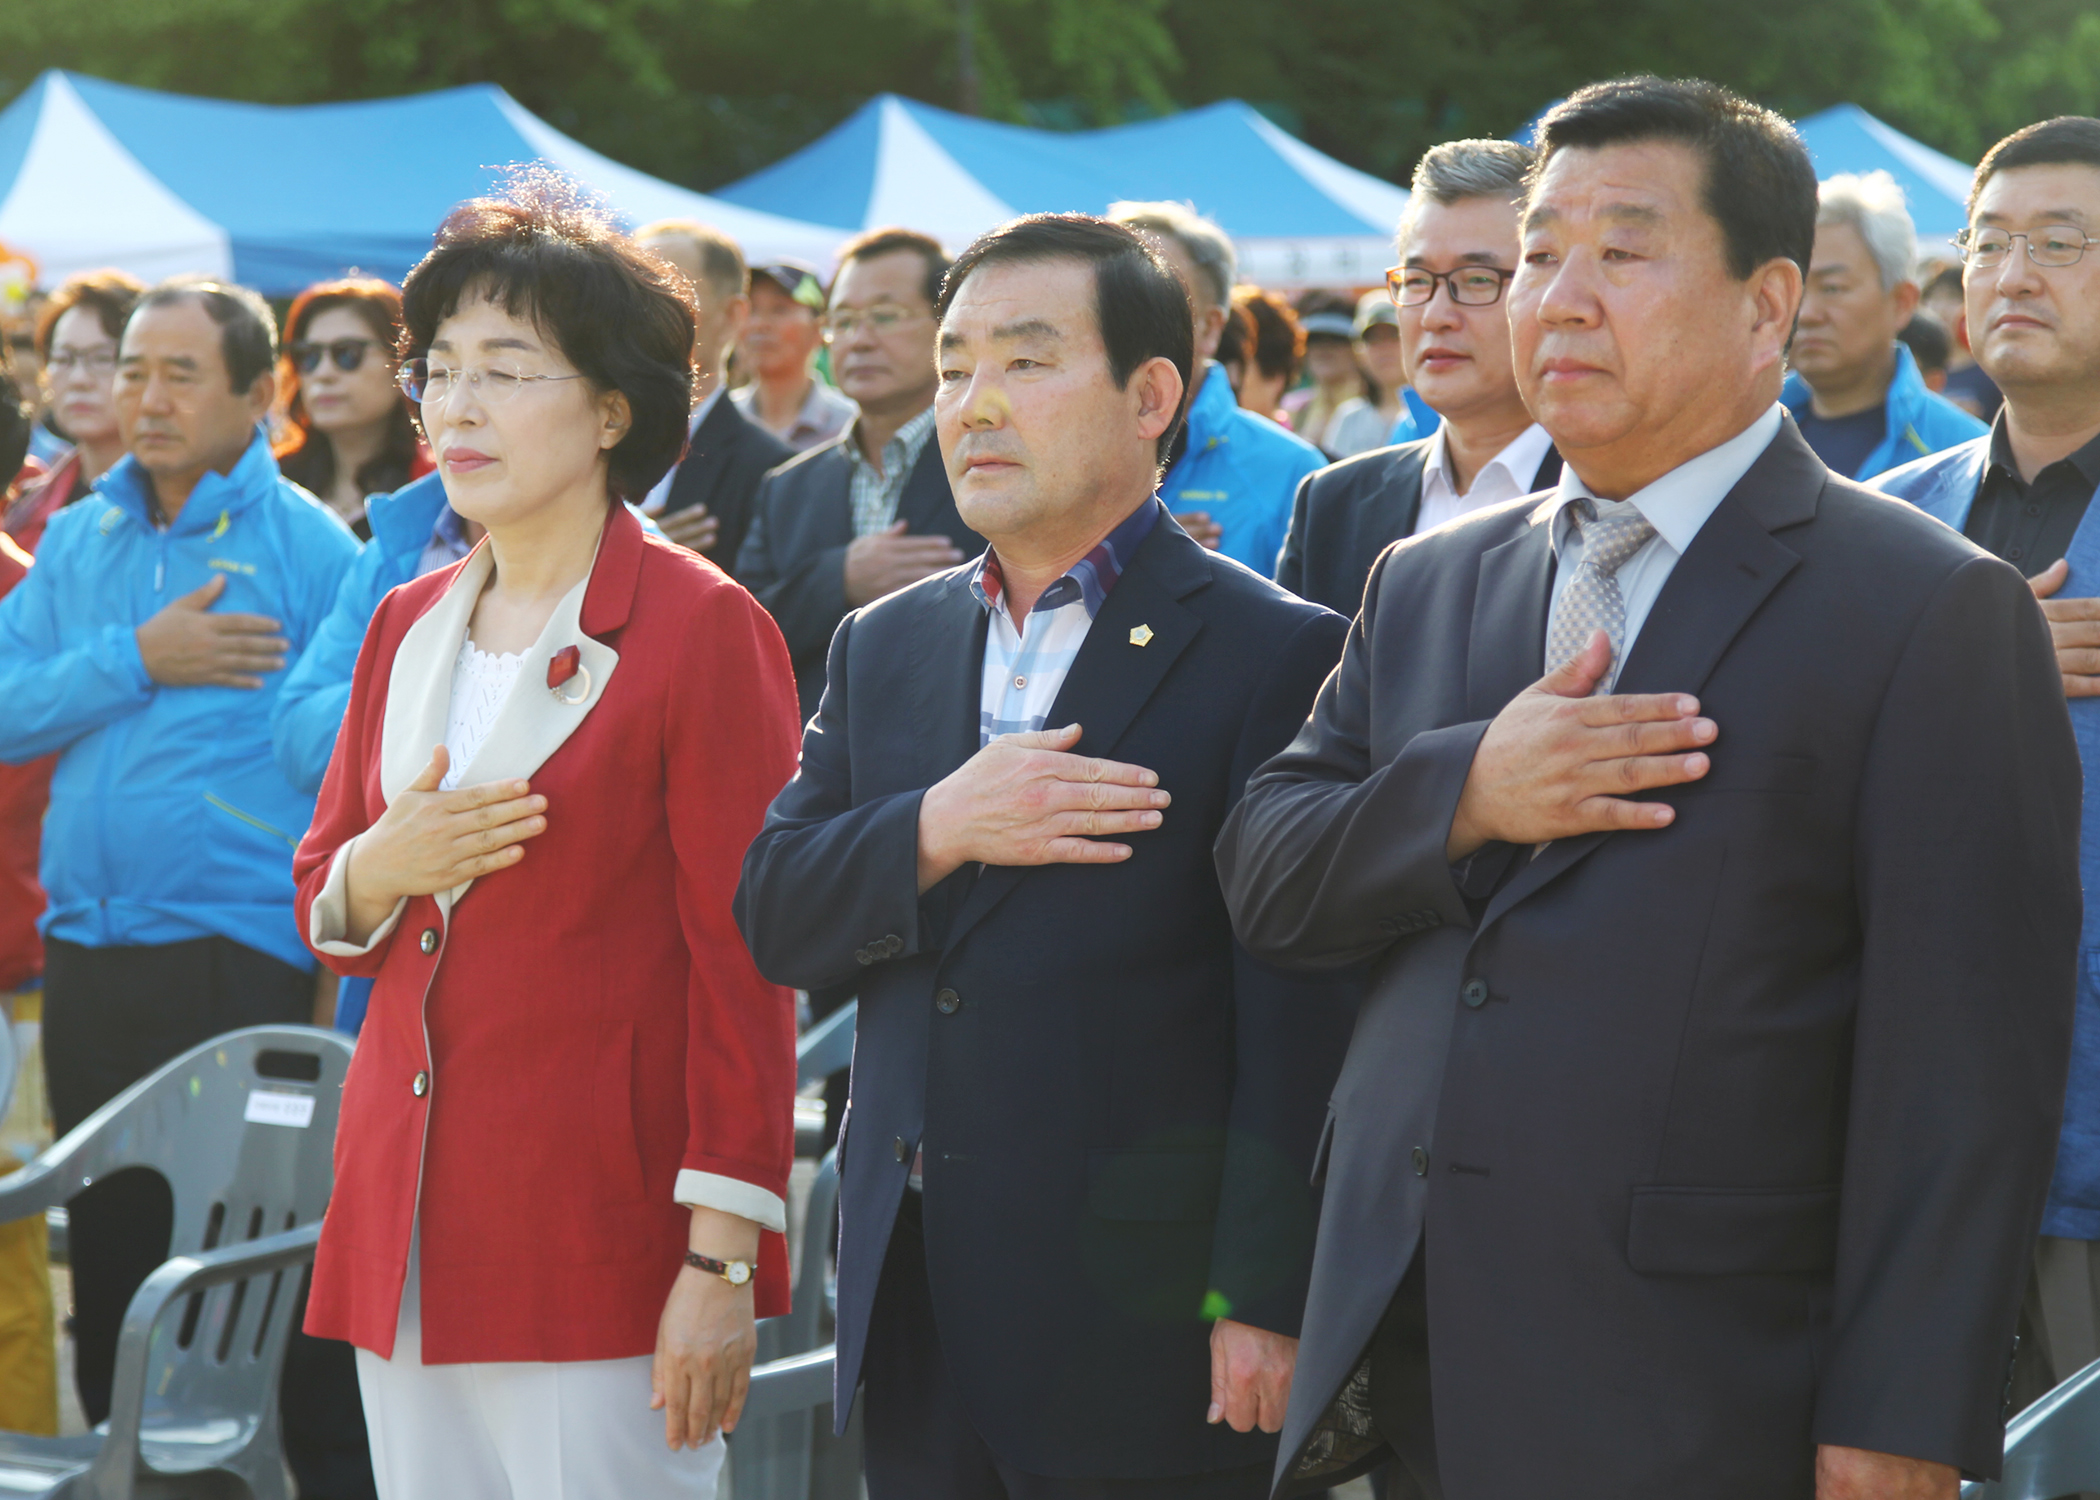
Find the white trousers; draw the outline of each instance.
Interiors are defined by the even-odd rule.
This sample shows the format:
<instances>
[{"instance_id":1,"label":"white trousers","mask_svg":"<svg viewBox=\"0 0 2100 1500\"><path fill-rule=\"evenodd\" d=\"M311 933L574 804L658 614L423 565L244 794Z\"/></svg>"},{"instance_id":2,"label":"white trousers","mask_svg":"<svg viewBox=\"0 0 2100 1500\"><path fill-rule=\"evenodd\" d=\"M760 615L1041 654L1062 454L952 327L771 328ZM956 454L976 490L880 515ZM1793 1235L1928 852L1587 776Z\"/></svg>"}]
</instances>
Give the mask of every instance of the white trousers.
<instances>
[{"instance_id":1,"label":"white trousers","mask_svg":"<svg viewBox=\"0 0 2100 1500\"><path fill-rule=\"evenodd\" d=\"M358 1348L356 1358L376 1484L383 1500L713 1500L726 1450L720 1436L700 1449L669 1450L663 1414L649 1409L652 1360L646 1356L602 1361L477 1363L425 1366L421 1361L418 1246L412 1246L392 1359Z\"/></svg>"}]
</instances>

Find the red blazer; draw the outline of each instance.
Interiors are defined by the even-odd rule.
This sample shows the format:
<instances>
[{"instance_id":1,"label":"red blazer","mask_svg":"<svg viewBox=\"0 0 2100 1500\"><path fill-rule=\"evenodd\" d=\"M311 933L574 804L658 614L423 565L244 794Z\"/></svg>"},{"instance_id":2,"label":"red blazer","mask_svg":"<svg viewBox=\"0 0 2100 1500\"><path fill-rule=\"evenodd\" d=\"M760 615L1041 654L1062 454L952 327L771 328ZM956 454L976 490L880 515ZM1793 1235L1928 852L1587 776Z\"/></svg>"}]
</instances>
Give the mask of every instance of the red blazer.
<instances>
[{"instance_id":1,"label":"red blazer","mask_svg":"<svg viewBox=\"0 0 2100 1500\"><path fill-rule=\"evenodd\" d=\"M365 953L322 940L343 888L329 879L339 855L442 743L452 661L489 565L486 551L393 590L373 616L314 821L295 858L299 919L316 951L336 972L377 978L345 1093L335 1152L335 1186L315 1265L306 1329L390 1356L418 1208L424 1360L430 1363L594 1360L648 1354L686 1243L690 1214L673 1196L720 1206L784 1202L793 1150L794 1035L792 993L760 979L730 914L742 855L797 760L796 692L780 632L750 595L698 555L646 535L625 507L614 508L589 579L556 610L462 785L522 774L549 800L548 824L517 864L457 891L410 900ZM755 1288L760 1317L788 1309L788 1263L782 1235L764 1233ZM550 690L549 659L575 644L585 670Z\"/></svg>"}]
</instances>

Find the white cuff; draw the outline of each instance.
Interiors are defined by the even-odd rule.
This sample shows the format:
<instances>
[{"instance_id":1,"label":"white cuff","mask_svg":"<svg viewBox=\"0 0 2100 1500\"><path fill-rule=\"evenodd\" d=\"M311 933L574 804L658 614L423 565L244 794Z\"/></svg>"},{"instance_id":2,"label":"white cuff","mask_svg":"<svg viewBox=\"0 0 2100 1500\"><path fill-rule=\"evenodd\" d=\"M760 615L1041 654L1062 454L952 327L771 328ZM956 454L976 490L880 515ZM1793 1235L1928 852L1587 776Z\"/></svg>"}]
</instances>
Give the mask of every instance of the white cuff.
<instances>
[{"instance_id":1,"label":"white cuff","mask_svg":"<svg viewBox=\"0 0 2100 1500\"><path fill-rule=\"evenodd\" d=\"M767 1229L784 1234L786 1230L786 1206L781 1197L742 1180L722 1175L682 1169L678 1175L674 1191L675 1202L687 1208L705 1207L748 1219Z\"/></svg>"},{"instance_id":2,"label":"white cuff","mask_svg":"<svg viewBox=\"0 0 2100 1500\"><path fill-rule=\"evenodd\" d=\"M309 942L317 951L331 956L358 957L368 953L388 936L397 924L407 904L407 897L399 899L388 916L360 946L347 941L348 865L350 853L356 842L354 838L342 846L332 860L326 882L310 908Z\"/></svg>"}]
</instances>

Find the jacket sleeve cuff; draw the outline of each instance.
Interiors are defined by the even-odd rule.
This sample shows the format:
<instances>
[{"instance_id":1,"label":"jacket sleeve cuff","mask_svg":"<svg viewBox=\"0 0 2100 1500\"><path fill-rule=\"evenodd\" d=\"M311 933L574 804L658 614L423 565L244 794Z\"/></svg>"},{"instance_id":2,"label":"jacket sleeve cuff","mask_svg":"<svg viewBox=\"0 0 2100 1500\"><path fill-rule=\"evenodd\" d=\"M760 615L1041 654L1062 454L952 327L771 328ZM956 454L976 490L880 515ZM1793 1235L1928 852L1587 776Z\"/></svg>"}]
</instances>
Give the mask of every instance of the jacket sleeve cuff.
<instances>
[{"instance_id":1,"label":"jacket sleeve cuff","mask_svg":"<svg viewBox=\"0 0 2100 1500\"><path fill-rule=\"evenodd\" d=\"M155 691L156 684L144 666L142 655L138 646L135 628L117 625L111 627L110 639L113 659L130 679L135 690L142 695L149 695Z\"/></svg>"},{"instance_id":2,"label":"jacket sleeve cuff","mask_svg":"<svg viewBox=\"0 0 2100 1500\"><path fill-rule=\"evenodd\" d=\"M326 881L311 905L308 938L310 946L319 954L348 958L366 955L388 938L398 922L407 904L407 898L399 898L387 917L361 945L347 941L348 861L356 840L352 838L341 847L331 861Z\"/></svg>"},{"instance_id":3,"label":"jacket sleeve cuff","mask_svg":"<svg viewBox=\"0 0 2100 1500\"><path fill-rule=\"evenodd\" d=\"M675 1201L686 1208L705 1207L751 1220L762 1228L785 1234L787 1228L785 1203L781 1197L754 1185L732 1177L682 1168L678 1175L674 1190Z\"/></svg>"}]
</instances>

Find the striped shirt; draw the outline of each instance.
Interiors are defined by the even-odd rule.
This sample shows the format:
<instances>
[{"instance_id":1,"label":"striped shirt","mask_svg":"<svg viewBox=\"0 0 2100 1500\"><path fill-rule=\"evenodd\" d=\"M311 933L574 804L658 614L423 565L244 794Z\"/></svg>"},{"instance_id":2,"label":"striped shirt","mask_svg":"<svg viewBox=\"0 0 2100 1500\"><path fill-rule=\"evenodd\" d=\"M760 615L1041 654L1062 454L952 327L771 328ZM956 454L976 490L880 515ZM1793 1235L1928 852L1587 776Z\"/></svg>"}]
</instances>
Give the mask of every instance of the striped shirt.
<instances>
[{"instance_id":1,"label":"striped shirt","mask_svg":"<svg viewBox=\"0 0 2100 1500\"><path fill-rule=\"evenodd\" d=\"M935 412L931 406L903 425L884 446L881 453L882 468L879 472L863 453L858 440L858 416L846 430L842 447L851 465L850 498L855 537L864 537L884 530L894 523L904 486L934 430Z\"/></svg>"},{"instance_id":2,"label":"striped shirt","mask_svg":"<svg viewBox=\"0 0 2100 1500\"><path fill-rule=\"evenodd\" d=\"M971 584L973 595L989 614L980 699L980 745L988 744L995 736L1041 730L1096 615L1131 558L1165 512L1156 497L1143 504L1037 598L1028 615L1025 634L1008 614L1004 582L996 552L988 549Z\"/></svg>"}]
</instances>

